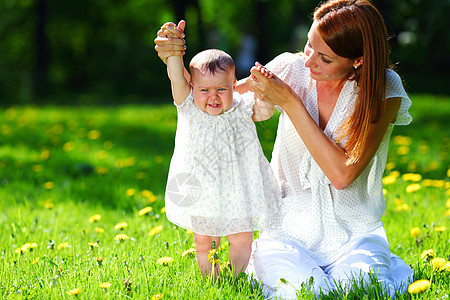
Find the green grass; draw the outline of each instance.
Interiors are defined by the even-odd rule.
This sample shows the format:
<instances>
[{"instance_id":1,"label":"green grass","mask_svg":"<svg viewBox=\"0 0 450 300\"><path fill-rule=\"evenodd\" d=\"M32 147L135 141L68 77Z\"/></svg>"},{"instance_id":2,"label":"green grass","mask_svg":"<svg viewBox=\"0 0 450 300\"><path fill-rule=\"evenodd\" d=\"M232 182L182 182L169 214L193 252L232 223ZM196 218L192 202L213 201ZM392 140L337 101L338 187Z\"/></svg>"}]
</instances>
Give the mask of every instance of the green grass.
<instances>
[{"instance_id":1,"label":"green grass","mask_svg":"<svg viewBox=\"0 0 450 300\"><path fill-rule=\"evenodd\" d=\"M182 256L183 252L193 246L193 235L169 223L164 214L164 192L169 162L173 149L176 124L176 112L173 106L130 105L113 107L76 106L72 107L14 107L0 109L0 249L1 253L0 276L0 297L8 299L54 299L71 298L67 291L80 288L77 298L88 299L102 298L149 299L162 293L165 299L263 299L263 295L246 280L234 280L225 269L222 284L201 278L194 257ZM448 299L450 291L450 271L436 271L420 256L424 250L434 249L438 257L450 260L449 231L449 176L448 171L450 98L427 95L413 95L413 123L409 126L395 128L390 146L389 169L386 173L394 182L385 186L386 191L387 211L383 218L392 251L400 256L415 269L415 279L432 279L431 288L417 296L399 295L397 299ZM351 293L339 292L329 295L328 299L368 299L385 297L375 283L369 290L356 287ZM264 151L269 158L275 136L277 119L273 119L257 125ZM418 173L422 178L417 182L406 181L405 173ZM38 247L19 253L15 252L27 243L36 243ZM165 267L156 261L162 257L170 257L174 260ZM410 193L406 192L407 185L419 183L421 189ZM121 232L130 238L120 243L114 239ZM227 244L220 251L221 260L227 261ZM129 225L121 230L115 230L114 225L124 221ZM152 212L141 216L139 210L148 206L152 207ZM102 215L99 221L92 223L88 219L95 214ZM162 230L153 236L148 233L157 226L162 226ZM409 230L418 226L418 236L412 237ZM109 288L103 289L98 285L104 282L112 283ZM304 291L300 291L302 298L312 298ZM104 258L100 266L97 257ZM88 243L98 243L94 248Z\"/></svg>"}]
</instances>

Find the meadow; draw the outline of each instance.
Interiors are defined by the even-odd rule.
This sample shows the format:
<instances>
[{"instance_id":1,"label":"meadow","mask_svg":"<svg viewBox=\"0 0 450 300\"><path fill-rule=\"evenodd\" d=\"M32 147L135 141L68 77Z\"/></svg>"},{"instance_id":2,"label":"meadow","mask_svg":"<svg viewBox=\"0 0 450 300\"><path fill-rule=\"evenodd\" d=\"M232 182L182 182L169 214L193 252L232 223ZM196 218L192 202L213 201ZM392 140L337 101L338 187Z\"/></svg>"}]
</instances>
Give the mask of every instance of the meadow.
<instances>
[{"instance_id":1,"label":"meadow","mask_svg":"<svg viewBox=\"0 0 450 300\"><path fill-rule=\"evenodd\" d=\"M164 194L168 168L173 149L176 124L176 109L171 105L63 106L14 106L0 109L0 297L4 299L148 299L265 299L252 280L234 279L227 268L227 244L224 240L218 251L222 272L222 283L202 277L196 265L192 233L169 223L164 214ZM450 299L450 240L449 236L450 202L449 156L450 148L450 97L429 95L412 95L413 106L410 111L414 119L412 125L396 127L392 135L384 181L387 209L383 219L392 250L415 269L415 280L428 280L410 293L398 294L396 299ZM335 292L324 299L385 299L383 292L375 283L370 289L358 288L349 293ZM276 131L277 117L256 125L265 154L270 158ZM299 299L313 298L304 290L299 292Z\"/></svg>"}]
</instances>

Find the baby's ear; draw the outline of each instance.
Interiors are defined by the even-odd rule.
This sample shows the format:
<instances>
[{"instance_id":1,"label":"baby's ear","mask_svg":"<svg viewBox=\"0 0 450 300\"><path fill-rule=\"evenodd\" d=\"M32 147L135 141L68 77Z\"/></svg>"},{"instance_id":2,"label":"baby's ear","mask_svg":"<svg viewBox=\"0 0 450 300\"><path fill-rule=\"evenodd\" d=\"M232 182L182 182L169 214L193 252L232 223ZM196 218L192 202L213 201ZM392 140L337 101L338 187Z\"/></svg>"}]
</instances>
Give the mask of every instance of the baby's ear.
<instances>
[{"instance_id":1,"label":"baby's ear","mask_svg":"<svg viewBox=\"0 0 450 300\"><path fill-rule=\"evenodd\" d=\"M235 91L236 90L237 80L236 78L233 83L233 91Z\"/></svg>"}]
</instances>

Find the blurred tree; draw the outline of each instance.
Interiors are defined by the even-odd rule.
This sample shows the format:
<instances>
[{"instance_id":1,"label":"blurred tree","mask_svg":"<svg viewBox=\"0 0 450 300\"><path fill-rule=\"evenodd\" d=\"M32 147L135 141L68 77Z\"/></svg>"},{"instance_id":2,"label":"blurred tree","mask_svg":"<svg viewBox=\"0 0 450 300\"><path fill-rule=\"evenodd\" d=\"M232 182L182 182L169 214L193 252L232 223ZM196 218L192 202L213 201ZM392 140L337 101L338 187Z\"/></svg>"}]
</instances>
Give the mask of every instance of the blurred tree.
<instances>
[{"instance_id":1,"label":"blurred tree","mask_svg":"<svg viewBox=\"0 0 450 300\"><path fill-rule=\"evenodd\" d=\"M226 1L204 0L86 0L70 1L48 0L1 0L0 7L2 14L0 21L0 103L23 103L42 100L45 95L63 95L74 94L97 95L101 99L121 98L128 99L130 95L152 99L170 97L165 68L156 55L153 42L156 32L164 22L186 20L187 48L186 61L203 48L218 48L228 52L241 62L243 56L247 62L239 77L248 74L248 61L255 60L265 63L283 51L297 51L303 49L313 10L320 1L300 0L230 0ZM449 93L450 39L447 29L450 25L446 12L450 10L450 0L373 0L385 19L391 38L393 62L399 62L398 67L400 74L405 75L410 91L424 91Z\"/></svg>"},{"instance_id":2,"label":"blurred tree","mask_svg":"<svg viewBox=\"0 0 450 300\"><path fill-rule=\"evenodd\" d=\"M34 76L34 90L37 95L41 95L47 93L48 83L47 77L48 67L48 40L45 31L48 20L48 0L37 0L36 5L36 14L37 18L36 31L36 60Z\"/></svg>"}]
</instances>

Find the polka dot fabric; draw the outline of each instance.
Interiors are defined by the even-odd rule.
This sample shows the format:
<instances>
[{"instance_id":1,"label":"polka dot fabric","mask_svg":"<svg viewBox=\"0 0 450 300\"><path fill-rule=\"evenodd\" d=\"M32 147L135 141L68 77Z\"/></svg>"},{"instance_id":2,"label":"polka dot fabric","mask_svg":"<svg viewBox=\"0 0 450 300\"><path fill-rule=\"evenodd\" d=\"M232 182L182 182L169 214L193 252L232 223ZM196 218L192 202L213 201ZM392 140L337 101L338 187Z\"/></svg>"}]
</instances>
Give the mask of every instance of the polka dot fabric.
<instances>
[{"instance_id":1,"label":"polka dot fabric","mask_svg":"<svg viewBox=\"0 0 450 300\"><path fill-rule=\"evenodd\" d=\"M286 113L281 109L277 135L274 147L271 164L282 192L282 202L278 213L273 214L273 227L261 233L261 238L292 240L301 244L320 265L326 265L335 259L334 254L342 247L356 237L371 232L382 226L381 217L385 210L385 202L382 191L382 177L386 161L390 136L394 125L408 125L412 119L408 112L411 102L404 89L400 78L394 71L387 69L387 98L400 97L402 101L395 123L389 126L379 147L373 158L361 175L347 188L340 190L335 189L313 158L304 144ZM265 66L292 87L297 92L311 116L318 125L319 117L317 101L316 82L309 76L309 69L304 66L305 58L301 54L283 53ZM351 115L359 88L354 81L348 80L344 86L328 123L324 131L327 136L334 140L336 139L336 131L345 120Z\"/></svg>"},{"instance_id":2,"label":"polka dot fabric","mask_svg":"<svg viewBox=\"0 0 450 300\"><path fill-rule=\"evenodd\" d=\"M200 234L212 236L223 236L240 232L247 232L269 227L266 221L268 215L276 211L281 197L277 183L269 163L264 155L258 139L255 125L252 119L254 100L253 93L239 94L235 93L233 106L224 113L217 116L210 115L200 110L195 106L191 92L187 99L177 107L178 117L174 153L170 165L165 200L167 217L172 223Z\"/></svg>"}]
</instances>

